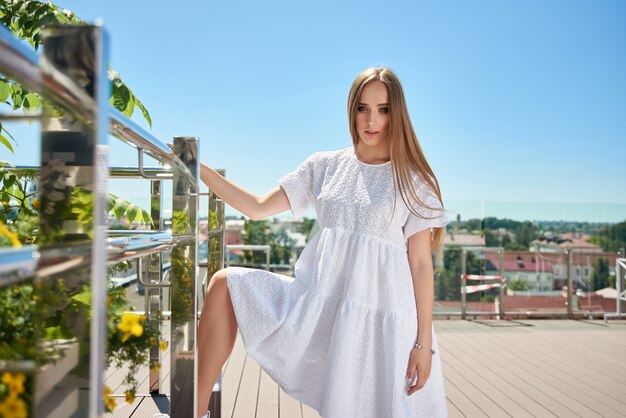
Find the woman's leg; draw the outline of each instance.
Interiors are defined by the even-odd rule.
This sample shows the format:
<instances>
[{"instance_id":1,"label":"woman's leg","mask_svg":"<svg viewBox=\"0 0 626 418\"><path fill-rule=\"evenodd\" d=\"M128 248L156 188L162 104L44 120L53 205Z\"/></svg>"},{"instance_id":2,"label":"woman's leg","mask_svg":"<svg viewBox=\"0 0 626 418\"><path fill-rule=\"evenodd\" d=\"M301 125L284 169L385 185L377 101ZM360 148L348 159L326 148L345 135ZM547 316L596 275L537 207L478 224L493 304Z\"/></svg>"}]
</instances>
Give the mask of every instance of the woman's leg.
<instances>
[{"instance_id":1,"label":"woman's leg","mask_svg":"<svg viewBox=\"0 0 626 418\"><path fill-rule=\"evenodd\" d=\"M226 270L222 269L214 274L209 283L198 327L198 406L197 417L205 416L213 387L224 363L230 354L234 345L238 328L235 315L226 281Z\"/></svg>"}]
</instances>

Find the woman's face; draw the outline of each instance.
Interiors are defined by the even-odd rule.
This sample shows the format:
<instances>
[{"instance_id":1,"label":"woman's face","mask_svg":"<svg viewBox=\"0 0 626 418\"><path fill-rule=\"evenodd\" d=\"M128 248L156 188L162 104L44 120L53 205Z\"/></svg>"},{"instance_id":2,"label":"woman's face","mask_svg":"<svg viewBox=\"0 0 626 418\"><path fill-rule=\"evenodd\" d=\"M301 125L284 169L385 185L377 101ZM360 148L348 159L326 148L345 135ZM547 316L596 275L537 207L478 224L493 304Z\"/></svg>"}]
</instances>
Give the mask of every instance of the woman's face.
<instances>
[{"instance_id":1,"label":"woman's face","mask_svg":"<svg viewBox=\"0 0 626 418\"><path fill-rule=\"evenodd\" d=\"M368 83L364 86L357 107L355 124L360 140L369 146L376 146L387 145L389 125L389 113L388 94L386 85L380 81L376 80Z\"/></svg>"}]
</instances>

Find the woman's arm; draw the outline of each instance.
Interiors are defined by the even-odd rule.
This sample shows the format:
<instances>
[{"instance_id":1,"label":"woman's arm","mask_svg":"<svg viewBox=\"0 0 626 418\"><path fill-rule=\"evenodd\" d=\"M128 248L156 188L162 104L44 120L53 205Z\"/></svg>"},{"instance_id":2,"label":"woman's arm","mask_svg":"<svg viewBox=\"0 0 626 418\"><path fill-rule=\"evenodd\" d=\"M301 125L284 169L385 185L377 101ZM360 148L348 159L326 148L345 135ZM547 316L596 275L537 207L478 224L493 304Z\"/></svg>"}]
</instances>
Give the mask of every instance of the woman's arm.
<instances>
[{"instance_id":1,"label":"woman's arm","mask_svg":"<svg viewBox=\"0 0 626 418\"><path fill-rule=\"evenodd\" d=\"M201 180L217 195L225 202L251 219L256 220L262 219L290 209L290 203L285 192L279 185L262 196L258 196L240 187L222 176L204 163L200 163L201 168L200 175Z\"/></svg>"},{"instance_id":2,"label":"woman's arm","mask_svg":"<svg viewBox=\"0 0 626 418\"><path fill-rule=\"evenodd\" d=\"M428 349L432 348L432 327L434 288L434 277L432 261L431 240L431 233L430 229L426 229L409 237L408 244L408 256L414 288L416 304L418 315L418 336L417 341Z\"/></svg>"}]
</instances>

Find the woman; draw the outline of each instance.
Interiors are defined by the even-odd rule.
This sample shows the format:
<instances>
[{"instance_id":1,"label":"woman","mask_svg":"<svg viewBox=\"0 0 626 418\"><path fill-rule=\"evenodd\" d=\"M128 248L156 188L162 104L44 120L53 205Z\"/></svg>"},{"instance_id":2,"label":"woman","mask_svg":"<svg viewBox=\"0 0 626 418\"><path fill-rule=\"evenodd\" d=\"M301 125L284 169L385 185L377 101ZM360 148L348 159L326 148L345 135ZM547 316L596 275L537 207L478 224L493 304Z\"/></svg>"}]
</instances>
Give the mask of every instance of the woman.
<instances>
[{"instance_id":1,"label":"woman","mask_svg":"<svg viewBox=\"0 0 626 418\"><path fill-rule=\"evenodd\" d=\"M438 183L420 147L410 121L400 81L392 71L385 67L365 69L354 81L348 98L348 110L353 146L336 151L314 153L294 171L279 180L278 186L260 198L236 186L205 165L201 169L201 179L223 200L252 219L261 219L289 209L298 217L314 206L321 229L309 242L296 263L295 279L261 270L234 267L219 271L211 278L199 326L199 394L200 416L205 414L211 390L224 362L230 354L239 327L246 350L288 394L316 409L324 418L389 417L447 417L447 405L440 357L432 320L433 290L432 251L440 252L444 227L447 223Z\"/></svg>"}]
</instances>

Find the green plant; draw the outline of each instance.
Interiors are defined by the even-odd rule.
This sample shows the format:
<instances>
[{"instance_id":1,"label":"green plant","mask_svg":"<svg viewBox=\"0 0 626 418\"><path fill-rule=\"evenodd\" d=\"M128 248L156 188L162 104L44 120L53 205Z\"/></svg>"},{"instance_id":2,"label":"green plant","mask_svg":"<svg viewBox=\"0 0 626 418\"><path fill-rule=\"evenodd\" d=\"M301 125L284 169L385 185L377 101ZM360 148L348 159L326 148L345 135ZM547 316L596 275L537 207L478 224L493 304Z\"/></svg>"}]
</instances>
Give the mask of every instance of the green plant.
<instances>
[{"instance_id":1,"label":"green plant","mask_svg":"<svg viewBox=\"0 0 626 418\"><path fill-rule=\"evenodd\" d=\"M138 384L137 377L139 366L148 365L153 369L158 369L161 365L150 362L149 351L157 346L162 350L167 349L167 343L160 339L160 325L163 319L160 311L154 318L147 318L143 315L127 311L128 302L126 298L124 288L110 285L108 295L109 305L108 330L109 334L106 363L108 368L112 363L119 368L124 367L127 371L123 382L126 386L126 401L131 404L135 398ZM108 410L112 410L111 405L105 404Z\"/></svg>"}]
</instances>

